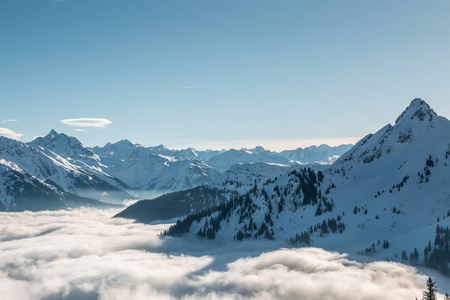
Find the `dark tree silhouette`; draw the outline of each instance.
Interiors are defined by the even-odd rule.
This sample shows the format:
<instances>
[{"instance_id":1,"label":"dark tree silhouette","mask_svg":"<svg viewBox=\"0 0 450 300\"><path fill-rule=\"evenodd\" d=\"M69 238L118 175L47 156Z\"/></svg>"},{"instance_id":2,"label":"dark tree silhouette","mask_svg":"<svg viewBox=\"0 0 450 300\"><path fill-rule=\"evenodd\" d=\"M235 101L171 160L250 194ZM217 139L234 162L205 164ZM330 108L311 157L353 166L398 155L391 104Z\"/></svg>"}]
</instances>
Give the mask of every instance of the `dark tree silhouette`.
<instances>
[{"instance_id":1,"label":"dark tree silhouette","mask_svg":"<svg viewBox=\"0 0 450 300\"><path fill-rule=\"evenodd\" d=\"M433 281L431 277L430 276L426 283L427 287L427 288L423 293L423 295L422 300L437 300L436 295L437 289L435 286L436 282Z\"/></svg>"}]
</instances>

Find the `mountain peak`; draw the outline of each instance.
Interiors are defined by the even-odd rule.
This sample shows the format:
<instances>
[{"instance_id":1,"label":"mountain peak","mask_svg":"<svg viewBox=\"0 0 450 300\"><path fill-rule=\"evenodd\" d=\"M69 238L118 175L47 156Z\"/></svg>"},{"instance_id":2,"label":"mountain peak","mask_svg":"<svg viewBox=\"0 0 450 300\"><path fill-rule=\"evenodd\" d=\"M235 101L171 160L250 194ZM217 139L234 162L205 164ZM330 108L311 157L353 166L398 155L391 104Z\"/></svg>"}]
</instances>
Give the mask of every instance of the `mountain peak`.
<instances>
[{"instance_id":1,"label":"mountain peak","mask_svg":"<svg viewBox=\"0 0 450 300\"><path fill-rule=\"evenodd\" d=\"M48 135L58 135L58 133L53 129L52 128Z\"/></svg>"},{"instance_id":2,"label":"mountain peak","mask_svg":"<svg viewBox=\"0 0 450 300\"><path fill-rule=\"evenodd\" d=\"M432 121L434 117L437 117L437 115L431 107L424 101L420 98L416 98L411 101L410 105L402 112L402 113L396 120L395 124L398 124L403 121L407 122L410 120L416 119L422 121Z\"/></svg>"},{"instance_id":3,"label":"mountain peak","mask_svg":"<svg viewBox=\"0 0 450 300\"><path fill-rule=\"evenodd\" d=\"M123 146L132 147L134 148L133 142L132 144L128 139L123 139L111 145L118 146Z\"/></svg>"},{"instance_id":4,"label":"mountain peak","mask_svg":"<svg viewBox=\"0 0 450 300\"><path fill-rule=\"evenodd\" d=\"M255 152L260 153L265 151L265 149L261 146L257 146L253 149L254 151Z\"/></svg>"},{"instance_id":5,"label":"mountain peak","mask_svg":"<svg viewBox=\"0 0 450 300\"><path fill-rule=\"evenodd\" d=\"M45 136L38 137L27 144L34 146L39 146L46 149L51 151L60 155L66 156L81 155L89 156L93 155L92 151L87 149L76 137L69 136L63 133L58 133L53 129Z\"/></svg>"},{"instance_id":6,"label":"mountain peak","mask_svg":"<svg viewBox=\"0 0 450 300\"><path fill-rule=\"evenodd\" d=\"M170 150L167 147L162 144L159 145L151 147L154 151L165 151Z\"/></svg>"},{"instance_id":7,"label":"mountain peak","mask_svg":"<svg viewBox=\"0 0 450 300\"><path fill-rule=\"evenodd\" d=\"M49 140L71 140L72 143L80 143L77 138L69 136L63 133L59 133L52 129L47 135L36 139L36 140L40 139Z\"/></svg>"}]
</instances>

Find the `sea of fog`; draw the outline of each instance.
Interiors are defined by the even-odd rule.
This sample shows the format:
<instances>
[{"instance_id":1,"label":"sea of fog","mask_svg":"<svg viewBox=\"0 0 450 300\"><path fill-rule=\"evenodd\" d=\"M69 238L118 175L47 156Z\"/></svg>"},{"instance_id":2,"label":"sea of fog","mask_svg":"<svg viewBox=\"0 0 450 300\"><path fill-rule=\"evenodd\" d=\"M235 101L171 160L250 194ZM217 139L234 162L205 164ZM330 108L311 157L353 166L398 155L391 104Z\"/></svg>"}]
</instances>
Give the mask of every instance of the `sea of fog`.
<instances>
[{"instance_id":1,"label":"sea of fog","mask_svg":"<svg viewBox=\"0 0 450 300\"><path fill-rule=\"evenodd\" d=\"M79 209L67 211L8 213L0 213L0 298L4 300L17 299L193 299L385 299L420 299L427 277L417 273L417 269L397 263L387 262L360 263L352 260L345 255L316 248L291 248L283 242L255 241L220 243L194 238L170 238L157 236L160 232L167 228L167 224L151 225L137 224L130 220L110 218L118 211L112 210Z\"/></svg>"}]
</instances>

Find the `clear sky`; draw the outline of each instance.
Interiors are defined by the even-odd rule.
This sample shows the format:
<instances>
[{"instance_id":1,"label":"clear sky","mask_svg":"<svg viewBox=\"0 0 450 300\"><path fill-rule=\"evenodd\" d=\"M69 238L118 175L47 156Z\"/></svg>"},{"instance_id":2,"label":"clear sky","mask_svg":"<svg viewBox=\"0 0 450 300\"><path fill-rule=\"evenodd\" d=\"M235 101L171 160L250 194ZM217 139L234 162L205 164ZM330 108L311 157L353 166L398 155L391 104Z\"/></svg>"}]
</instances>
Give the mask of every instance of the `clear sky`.
<instances>
[{"instance_id":1,"label":"clear sky","mask_svg":"<svg viewBox=\"0 0 450 300\"><path fill-rule=\"evenodd\" d=\"M207 0L202 1L190 0L0 0L0 134L17 136L24 142L53 129L79 138L85 145L92 146L125 139L147 146L163 144L171 148L193 147L202 148L221 148L262 145L270 149L292 148L325 142L332 144L354 140L393 122L414 97L420 97L428 102L438 114L450 117L450 1L422 1L406 0L369 1ZM93 118L106 120L73 120L80 118Z\"/></svg>"}]
</instances>

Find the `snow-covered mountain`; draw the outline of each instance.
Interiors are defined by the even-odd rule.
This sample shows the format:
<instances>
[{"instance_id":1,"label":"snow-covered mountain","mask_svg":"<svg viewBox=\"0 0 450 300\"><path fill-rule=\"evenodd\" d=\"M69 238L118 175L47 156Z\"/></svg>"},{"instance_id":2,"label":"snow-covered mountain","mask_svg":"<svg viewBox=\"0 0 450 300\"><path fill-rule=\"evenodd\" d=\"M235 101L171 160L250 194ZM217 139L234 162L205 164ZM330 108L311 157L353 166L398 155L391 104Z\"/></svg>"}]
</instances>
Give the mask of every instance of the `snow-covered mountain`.
<instances>
[{"instance_id":1,"label":"snow-covered mountain","mask_svg":"<svg viewBox=\"0 0 450 300\"><path fill-rule=\"evenodd\" d=\"M188 214L206 209L211 209L229 200L234 196L245 193L253 189L257 185L289 171L299 166L282 165L261 163L250 163L246 164L236 164L229 170L214 179L215 180L207 185L187 190L164 195L152 200L142 200L128 207L115 217L121 217L134 219L140 222L148 223L157 220L163 220L178 217L182 217Z\"/></svg>"},{"instance_id":2,"label":"snow-covered mountain","mask_svg":"<svg viewBox=\"0 0 450 300\"><path fill-rule=\"evenodd\" d=\"M121 217L135 219L139 222L149 223L155 220L164 220L182 216L205 209L210 209L227 201L238 195L242 195L271 180L286 173L308 167L320 170L330 166L312 164L302 165L298 164L290 165L286 165L263 163L234 164L229 170L221 174L210 183L196 188L174 193L170 193L156 198L152 200L142 200L130 206L116 216Z\"/></svg>"},{"instance_id":3,"label":"snow-covered mountain","mask_svg":"<svg viewBox=\"0 0 450 300\"><path fill-rule=\"evenodd\" d=\"M131 196L117 187L110 184L96 175L76 165L71 163L70 159L61 156L49 150L45 150L39 146L35 146L10 139L4 137L0 137L0 157L6 163L11 163L30 176L32 176L42 181L48 182L55 186L60 190L83 197L109 202L117 202L119 199L132 198Z\"/></svg>"},{"instance_id":4,"label":"snow-covered mountain","mask_svg":"<svg viewBox=\"0 0 450 300\"><path fill-rule=\"evenodd\" d=\"M443 274L448 274L450 258L448 233L445 229L450 223L450 121L437 115L422 99L414 99L393 125L387 125L376 133L366 136L328 169L321 171L309 169L294 170L267 181L258 183L255 188L222 204L214 210L200 212L187 217L169 230L166 234L179 234L185 232L196 235L223 240L241 239L280 238L328 249L356 253L363 253L385 259L401 261L407 259L413 264L421 263L438 268Z\"/></svg>"},{"instance_id":5,"label":"snow-covered mountain","mask_svg":"<svg viewBox=\"0 0 450 300\"><path fill-rule=\"evenodd\" d=\"M233 165L241 163L253 163L260 162L280 164L293 164L290 160L268 150L265 150L263 147L259 146L253 149L247 149L243 148L239 150L231 149L220 154L212 157L205 162L220 172L224 172L230 169Z\"/></svg>"},{"instance_id":6,"label":"snow-covered mountain","mask_svg":"<svg viewBox=\"0 0 450 300\"><path fill-rule=\"evenodd\" d=\"M67 208L75 208L83 206L90 206L100 208L109 208L114 206L91 199L82 197L66 192L50 180L43 180L31 175L23 170L16 164L2 158L0 161L0 211L20 211L29 210L33 211L42 210L53 210Z\"/></svg>"},{"instance_id":7,"label":"snow-covered mountain","mask_svg":"<svg viewBox=\"0 0 450 300\"><path fill-rule=\"evenodd\" d=\"M339 146L331 147L327 145L323 144L319 146L312 146L304 148L298 148L294 150L285 150L279 153L282 156L290 160L299 162L303 163L320 162L327 162L332 163L338 158L354 146L351 144L344 144Z\"/></svg>"},{"instance_id":8,"label":"snow-covered mountain","mask_svg":"<svg viewBox=\"0 0 450 300\"><path fill-rule=\"evenodd\" d=\"M55 199L59 201L61 194L83 197L107 202L120 203L126 199L134 199L129 193L139 196L152 197L167 192L189 189L212 181L219 173L196 158L195 150L190 148L182 151L176 150L169 150L163 146L159 146L147 148L132 144L126 140L113 144L108 144L102 148L97 148L98 154L86 147L76 138L52 130L45 136L39 137L27 144L0 136L0 157L3 164L2 178L5 182L5 189L0 192L1 208L8 209L38 209L38 203L42 203L42 208L46 209L51 206L45 204L42 195L49 194L49 188L57 194ZM32 190L36 194L35 198L40 200L35 203L27 202L30 206L23 206L18 205L21 193L11 192L10 185L21 191L25 191L28 198L33 196ZM54 208L67 207L67 203L54 202ZM158 153L174 155L181 152L186 158L175 156L166 156ZM38 186L33 189L28 184ZM16 178L18 182L13 182L12 178Z\"/></svg>"},{"instance_id":9,"label":"snow-covered mountain","mask_svg":"<svg viewBox=\"0 0 450 300\"><path fill-rule=\"evenodd\" d=\"M192 188L201 185L208 184L218 177L218 171L223 173L236 164L256 163L283 164L287 165L302 164L297 161L292 161L275 153L260 147L252 149L230 150L210 150L200 151L190 148L179 150L172 150L162 145L151 147L144 147L138 144L134 144L127 140L123 140L116 143L108 143L103 147L95 147L90 149L98 156L102 165L107 166L107 170L103 168L102 170L112 176L122 181L132 188L148 192L145 196L155 195ZM342 154L347 146L333 147L324 146L314 147L304 149L307 153L317 153L309 155L309 159L326 157L326 161L309 164L316 169L322 169L332 161L323 153L326 152L330 155ZM139 194L135 190L133 194ZM336 148L341 150L332 150Z\"/></svg>"},{"instance_id":10,"label":"snow-covered mountain","mask_svg":"<svg viewBox=\"0 0 450 300\"><path fill-rule=\"evenodd\" d=\"M138 154L142 157L146 157L152 154L187 159L197 159L204 162L205 161L212 157L225 152L225 150L207 150L201 151L193 148L181 149L182 150L169 149L163 145L148 147L144 147L139 144L134 144L127 140L122 140L115 143L108 143L102 147L94 146L91 150L102 157L124 159L128 159L134 151L135 158Z\"/></svg>"},{"instance_id":11,"label":"snow-covered mountain","mask_svg":"<svg viewBox=\"0 0 450 300\"><path fill-rule=\"evenodd\" d=\"M197 159L195 150L191 148L184 150L170 150L163 146L149 147L144 147L137 144L133 144L127 140L123 140L113 144L109 143L101 148L97 147L92 149L99 157L102 164L106 166L105 172L121 180L132 188L150 192L156 195L168 192L172 192L192 188L210 182L220 174L209 166Z\"/></svg>"},{"instance_id":12,"label":"snow-covered mountain","mask_svg":"<svg viewBox=\"0 0 450 300\"><path fill-rule=\"evenodd\" d=\"M224 172L230 169L235 164L257 163L282 164L286 165L303 164L315 163L320 168L321 165L328 165L332 163L354 145L342 145L335 147L331 147L327 145L313 146L291 150L286 150L278 153L267 150L260 146L250 149L243 148L239 150L232 149L213 156L205 162L220 172Z\"/></svg>"},{"instance_id":13,"label":"snow-covered mountain","mask_svg":"<svg viewBox=\"0 0 450 300\"><path fill-rule=\"evenodd\" d=\"M171 150L162 145L151 147L144 147L138 144L133 144L126 139L113 144L109 143L102 147L86 148L74 137L70 137L62 133L58 134L53 129L47 136L40 137L29 143L43 152L50 156L58 155L71 163L96 176L118 188L139 197L153 197L166 192L170 192L192 188L212 181L219 173L197 159L197 152L191 148L183 150ZM128 199L133 198L129 195Z\"/></svg>"},{"instance_id":14,"label":"snow-covered mountain","mask_svg":"<svg viewBox=\"0 0 450 300\"><path fill-rule=\"evenodd\" d=\"M105 170L108 167L101 163L100 157L91 150L84 146L77 138L68 136L63 133L58 133L54 130L52 130L46 136L38 137L29 143L28 144L50 157L56 157L65 159L71 164L81 168L89 173L94 174L111 185L124 190L130 189L130 187L120 180L106 173ZM130 197L130 195L118 195L119 198Z\"/></svg>"}]
</instances>

